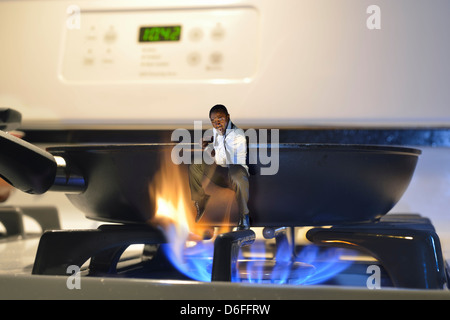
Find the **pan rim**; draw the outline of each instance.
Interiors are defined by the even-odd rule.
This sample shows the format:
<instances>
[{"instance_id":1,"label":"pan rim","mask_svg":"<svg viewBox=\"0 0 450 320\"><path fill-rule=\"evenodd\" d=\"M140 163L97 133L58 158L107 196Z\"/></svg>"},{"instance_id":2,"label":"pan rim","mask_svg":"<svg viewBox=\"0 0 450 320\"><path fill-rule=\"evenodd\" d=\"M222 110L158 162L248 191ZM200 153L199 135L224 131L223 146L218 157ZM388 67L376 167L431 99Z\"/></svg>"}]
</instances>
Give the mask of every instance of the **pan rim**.
<instances>
[{"instance_id":1,"label":"pan rim","mask_svg":"<svg viewBox=\"0 0 450 320\"><path fill-rule=\"evenodd\" d=\"M318 143L292 143L266 144L262 143L258 144L250 143L248 149L265 147L269 149L273 148L302 150L313 151L326 151L349 152L371 152L394 153L400 153L418 156L423 152L419 149L409 147L390 145L353 144L340 144ZM186 147L190 146L195 149L198 144L194 143L183 143L170 142L166 143L153 143L131 144L80 144L48 147L46 150L51 153L72 152L115 152L135 150L138 151L149 150L156 151L167 148L172 148L177 145Z\"/></svg>"}]
</instances>

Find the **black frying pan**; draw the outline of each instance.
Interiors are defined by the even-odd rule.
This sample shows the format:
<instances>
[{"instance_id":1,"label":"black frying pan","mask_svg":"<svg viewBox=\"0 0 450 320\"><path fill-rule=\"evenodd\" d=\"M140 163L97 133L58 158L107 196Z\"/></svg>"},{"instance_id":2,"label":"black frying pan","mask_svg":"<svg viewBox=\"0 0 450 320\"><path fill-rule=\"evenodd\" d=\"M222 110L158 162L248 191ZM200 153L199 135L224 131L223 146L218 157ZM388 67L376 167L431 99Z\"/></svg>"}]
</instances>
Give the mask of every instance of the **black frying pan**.
<instances>
[{"instance_id":1,"label":"black frying pan","mask_svg":"<svg viewBox=\"0 0 450 320\"><path fill-rule=\"evenodd\" d=\"M373 221L385 214L397 203L408 186L414 172L420 151L412 148L356 145L292 144L281 144L279 151L279 169L276 175L260 175L259 170L263 165L255 163L253 170L258 172L250 177L250 199L249 206L253 226L288 226L325 225ZM149 185L154 187L156 175L163 163L176 169L176 165L164 158L176 143L135 145L70 146L49 148L47 152L4 132L0 132L0 176L17 188L28 193L39 194L53 190L66 192L71 202L85 213L88 218L105 221L132 223L144 223L155 216L156 201L149 190ZM202 223L212 225L235 224L237 213L233 193L210 183L205 178L205 186L211 195ZM187 164L180 167L185 177L182 182L166 180L174 189L182 183L188 191Z\"/></svg>"}]
</instances>

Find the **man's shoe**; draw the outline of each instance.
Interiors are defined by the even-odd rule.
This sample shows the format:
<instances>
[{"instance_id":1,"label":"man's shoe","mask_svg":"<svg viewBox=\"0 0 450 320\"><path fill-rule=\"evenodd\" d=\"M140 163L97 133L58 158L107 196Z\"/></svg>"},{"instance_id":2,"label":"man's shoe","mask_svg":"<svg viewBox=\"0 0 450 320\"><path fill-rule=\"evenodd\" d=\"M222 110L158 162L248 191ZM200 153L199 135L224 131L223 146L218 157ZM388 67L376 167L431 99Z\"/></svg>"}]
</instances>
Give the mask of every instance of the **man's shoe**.
<instances>
[{"instance_id":1,"label":"man's shoe","mask_svg":"<svg viewBox=\"0 0 450 320\"><path fill-rule=\"evenodd\" d=\"M206 205L210 197L210 195L206 195L199 201L195 201L194 205L195 205L197 213L195 221L196 223L199 222L203 215L205 211Z\"/></svg>"},{"instance_id":2,"label":"man's shoe","mask_svg":"<svg viewBox=\"0 0 450 320\"><path fill-rule=\"evenodd\" d=\"M237 230L248 230L250 227L250 223L249 214L245 214L241 215L238 223Z\"/></svg>"}]
</instances>

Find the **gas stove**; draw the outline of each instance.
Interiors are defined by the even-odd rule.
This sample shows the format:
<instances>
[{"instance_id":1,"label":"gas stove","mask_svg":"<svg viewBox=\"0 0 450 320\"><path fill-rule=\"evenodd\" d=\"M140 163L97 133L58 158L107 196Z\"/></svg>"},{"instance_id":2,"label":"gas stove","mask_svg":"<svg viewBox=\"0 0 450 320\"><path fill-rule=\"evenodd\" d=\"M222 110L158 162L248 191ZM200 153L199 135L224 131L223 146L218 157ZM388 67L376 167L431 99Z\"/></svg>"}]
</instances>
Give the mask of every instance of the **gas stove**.
<instances>
[{"instance_id":1,"label":"gas stove","mask_svg":"<svg viewBox=\"0 0 450 320\"><path fill-rule=\"evenodd\" d=\"M450 255L449 249L448 220L446 216L450 152L448 148L423 147L424 152L408 191L391 212L374 222L321 226L256 227L243 231L216 231L214 238L186 242L182 265L170 248L170 243L161 229L146 225L109 223L88 220L62 193L51 193L37 197L16 191L2 207L0 217L0 287L9 289L0 291L0 298L11 299L179 299L183 300L314 299L449 299L447 259ZM408 213L417 210L426 214Z\"/></svg>"},{"instance_id":2,"label":"gas stove","mask_svg":"<svg viewBox=\"0 0 450 320\"><path fill-rule=\"evenodd\" d=\"M12 289L2 293L2 298L41 298L170 299L253 299L394 298L450 298L448 288L448 270L439 239L430 219L417 214L388 214L377 222L325 227L302 227L256 228L219 234L215 239L206 239L189 245L184 257L185 267L174 265L163 231L144 225L103 224L95 228L77 229L62 229L56 209L51 207L3 207L1 217L5 230L0 235L0 284ZM35 218L43 233L28 232L23 221L31 217Z\"/></svg>"},{"instance_id":3,"label":"gas stove","mask_svg":"<svg viewBox=\"0 0 450 320\"><path fill-rule=\"evenodd\" d=\"M216 103L225 103L239 127L280 129L280 143L354 144L416 146L424 150L410 186L400 202L380 221L360 224L305 227L283 226L299 216L294 212L273 229L273 222L244 232L216 232L215 238L188 242L182 259L170 250L170 242L159 229L146 226L99 223L85 219L105 217L78 211L62 194L31 197L16 192L3 204L9 207L0 212L0 298L298 299L303 298L449 298L446 258L450 257L450 219L448 215L450 182L450 91L443 87L450 82L448 34L450 1L437 1L379 1L375 4L351 1L206 1L200 0L178 1L76 1L0 1L0 39L5 43L0 54L0 107L17 108L23 115L24 139L42 147L73 144L160 143L160 130L195 129L197 120L208 120L207 109ZM272 208L262 200L255 202L273 215L281 204L292 210L304 205L274 200ZM388 204L394 194L378 181L380 170L372 170L368 180L387 193ZM75 173L67 187L80 191L85 181ZM358 184L361 177L350 164L342 171ZM30 41L29 30L46 35L46 41ZM335 195L321 187L325 183L316 183L317 194ZM349 196L345 201L364 204L362 196ZM108 207L106 218L111 217L111 208L122 211L120 204ZM288 186L286 180L294 175L285 174L278 186ZM340 213L368 213L364 210L344 210ZM71 165L59 162L58 173ZM305 199L311 206L325 201ZM25 155L23 163L34 164ZM271 181L260 185L273 187ZM337 217L331 209L326 214ZM345 185L336 190L349 190Z\"/></svg>"}]
</instances>

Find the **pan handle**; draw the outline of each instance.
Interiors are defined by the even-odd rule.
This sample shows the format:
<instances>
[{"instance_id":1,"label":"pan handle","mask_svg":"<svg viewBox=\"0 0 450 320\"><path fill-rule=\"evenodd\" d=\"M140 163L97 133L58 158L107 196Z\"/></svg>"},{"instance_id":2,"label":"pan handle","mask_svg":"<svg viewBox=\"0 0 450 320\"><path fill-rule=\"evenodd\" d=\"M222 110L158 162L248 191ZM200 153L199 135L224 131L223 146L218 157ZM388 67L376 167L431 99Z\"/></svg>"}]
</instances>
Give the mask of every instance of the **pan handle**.
<instances>
[{"instance_id":1,"label":"pan handle","mask_svg":"<svg viewBox=\"0 0 450 320\"><path fill-rule=\"evenodd\" d=\"M54 157L49 153L27 142L2 131L0 131L0 177L15 187L27 193L36 194L41 194L46 192L53 184L55 180L57 168L57 164Z\"/></svg>"}]
</instances>

